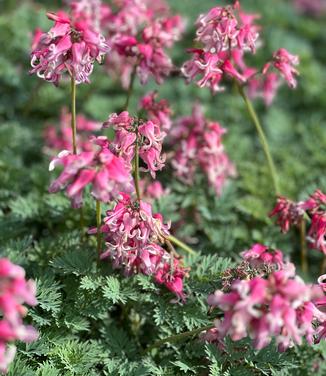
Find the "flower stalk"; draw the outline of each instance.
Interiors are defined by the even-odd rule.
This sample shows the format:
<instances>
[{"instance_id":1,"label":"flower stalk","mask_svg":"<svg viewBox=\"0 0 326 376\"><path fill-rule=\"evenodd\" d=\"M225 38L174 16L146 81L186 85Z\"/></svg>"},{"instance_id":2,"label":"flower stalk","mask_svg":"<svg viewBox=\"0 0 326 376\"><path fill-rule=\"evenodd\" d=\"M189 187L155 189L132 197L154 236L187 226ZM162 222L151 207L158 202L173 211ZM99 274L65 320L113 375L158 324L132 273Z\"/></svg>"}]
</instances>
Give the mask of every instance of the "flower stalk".
<instances>
[{"instance_id":1,"label":"flower stalk","mask_svg":"<svg viewBox=\"0 0 326 376\"><path fill-rule=\"evenodd\" d=\"M301 259L301 264L302 272L305 274L309 273L308 272L307 252L306 235L306 223L304 218L302 218L299 225L300 229L300 235Z\"/></svg>"},{"instance_id":2,"label":"flower stalk","mask_svg":"<svg viewBox=\"0 0 326 376\"><path fill-rule=\"evenodd\" d=\"M173 236L174 235L169 235L167 238L169 241L182 249L188 253L192 255L196 255L198 253L195 251L187 245L180 240Z\"/></svg>"},{"instance_id":3,"label":"flower stalk","mask_svg":"<svg viewBox=\"0 0 326 376\"><path fill-rule=\"evenodd\" d=\"M136 76L136 72L137 66L136 64L132 72L130 79L129 88L128 86L126 101L124 107L125 110L129 110L128 109L130 103L130 100L132 95L135 81Z\"/></svg>"},{"instance_id":4,"label":"flower stalk","mask_svg":"<svg viewBox=\"0 0 326 376\"><path fill-rule=\"evenodd\" d=\"M71 75L71 124L72 136L73 154L77 154L76 137L76 127L77 129L76 122L76 84L75 79L73 75Z\"/></svg>"},{"instance_id":5,"label":"flower stalk","mask_svg":"<svg viewBox=\"0 0 326 376\"><path fill-rule=\"evenodd\" d=\"M236 84L238 88L239 92L245 103L246 107L251 119L254 124L256 129L267 160L270 173L274 189L275 195L279 195L280 191L278 181L278 177L276 171L275 165L270 150L266 137L260 122L256 112L242 85L240 85L236 80Z\"/></svg>"}]
</instances>

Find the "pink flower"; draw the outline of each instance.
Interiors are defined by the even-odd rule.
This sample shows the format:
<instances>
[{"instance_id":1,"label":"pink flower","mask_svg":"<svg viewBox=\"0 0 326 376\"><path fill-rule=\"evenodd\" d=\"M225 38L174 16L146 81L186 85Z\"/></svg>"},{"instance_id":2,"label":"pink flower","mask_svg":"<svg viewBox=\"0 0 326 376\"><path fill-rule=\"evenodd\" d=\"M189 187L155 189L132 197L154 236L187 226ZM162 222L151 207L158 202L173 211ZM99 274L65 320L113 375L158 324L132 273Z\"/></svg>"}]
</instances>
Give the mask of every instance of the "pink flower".
<instances>
[{"instance_id":1,"label":"pink flower","mask_svg":"<svg viewBox=\"0 0 326 376\"><path fill-rule=\"evenodd\" d=\"M213 307L217 307L224 312L224 320L215 320L215 329L204 335L210 341L222 343L228 334L234 341L250 336L253 340L255 348L260 349L268 345L274 336L281 352L296 344L301 344L304 336L310 344L314 341L314 337L317 333L313 324L317 318L321 319L321 314L311 301L315 295L313 286L305 285L300 278L295 276L294 269L291 273L285 270L271 272L265 279L260 276L247 280L240 280L233 282L230 292L225 293L218 290L208 297L208 304Z\"/></svg>"},{"instance_id":2,"label":"pink flower","mask_svg":"<svg viewBox=\"0 0 326 376\"><path fill-rule=\"evenodd\" d=\"M164 224L161 214L153 214L151 205L143 201L132 201L129 195L121 193L121 197L116 205L113 209L108 211L101 230L105 235L107 249L101 256L103 259L109 257L112 261L115 268L123 268L126 275L129 276L133 274L140 273L147 275L153 275L156 282L164 285L182 299L184 299L183 286L183 279L186 274L186 270L181 266L181 262L165 250L160 244L165 243L165 239L169 234L169 224Z\"/></svg>"},{"instance_id":3,"label":"pink flower","mask_svg":"<svg viewBox=\"0 0 326 376\"><path fill-rule=\"evenodd\" d=\"M253 23L258 17L258 15L247 14L241 11L238 1L233 7L229 6L225 7L214 7L206 14L200 15L197 22L196 42L199 43L199 48L188 50L193 54L192 59L184 63L181 70L185 77L188 83L199 78L196 84L200 87L209 87L213 93L215 93L224 89L221 85L223 78L227 77L232 78L242 83L246 81L246 76L239 71L239 69L244 71L244 63L241 56L248 50L255 53L255 47L258 36L258 27Z\"/></svg>"},{"instance_id":4,"label":"pink flower","mask_svg":"<svg viewBox=\"0 0 326 376\"><path fill-rule=\"evenodd\" d=\"M117 154L120 156L130 165L135 156L136 146L137 145L139 155L148 168L143 171L149 171L152 177L155 178L156 172L164 167L165 155L162 155L162 143L166 134L160 130L160 124L150 121L144 122L139 119L131 117L126 110L118 115L114 113L110 115L107 121L102 125L105 127L112 127L116 131L113 146Z\"/></svg>"},{"instance_id":5,"label":"pink flower","mask_svg":"<svg viewBox=\"0 0 326 376\"><path fill-rule=\"evenodd\" d=\"M167 100L163 99L159 100L156 100L157 92L151 92L142 98L140 102L140 109L146 111L147 117L150 120L154 123L158 124L166 133L171 127L172 122L170 117L172 113L171 109Z\"/></svg>"},{"instance_id":6,"label":"pink flower","mask_svg":"<svg viewBox=\"0 0 326 376\"><path fill-rule=\"evenodd\" d=\"M325 211L323 212L317 212L313 214L311 221L311 225L308 234L308 239L310 242L312 247L317 249L324 253L326 256L326 213Z\"/></svg>"},{"instance_id":7,"label":"pink flower","mask_svg":"<svg viewBox=\"0 0 326 376\"><path fill-rule=\"evenodd\" d=\"M326 206L326 196L321 190L317 189L310 197L309 199L304 202L303 206L304 210L306 210L314 212L319 209L320 209L324 206Z\"/></svg>"},{"instance_id":8,"label":"pink flower","mask_svg":"<svg viewBox=\"0 0 326 376\"><path fill-rule=\"evenodd\" d=\"M32 67L31 72L48 81L57 85L63 74L67 72L75 78L77 84L84 82L89 82L89 75L91 74L95 60L101 62L102 58L109 49L108 45L105 41L104 37L100 34L85 20L76 21L71 19L66 13L59 11L57 14L49 13L47 15L49 19L55 22L55 24L48 33L44 33L41 37L39 33L33 43L33 49L31 55L31 63Z\"/></svg>"},{"instance_id":9,"label":"pink flower","mask_svg":"<svg viewBox=\"0 0 326 376\"><path fill-rule=\"evenodd\" d=\"M107 19L111 16L112 12L109 6L105 4L100 0L73 0L69 1L72 15L72 19L79 22L86 22L91 28L100 33L103 28L103 24L107 23Z\"/></svg>"},{"instance_id":10,"label":"pink flower","mask_svg":"<svg viewBox=\"0 0 326 376\"><path fill-rule=\"evenodd\" d=\"M200 79L196 82L199 87L209 87L213 93L223 91L224 87L220 86L223 76L223 71L221 68L222 60L220 60L219 55L212 54L203 50L199 49L192 49L188 51L193 54L192 59L184 63L181 69L181 71L186 78L187 84L194 80L199 76Z\"/></svg>"},{"instance_id":11,"label":"pink flower","mask_svg":"<svg viewBox=\"0 0 326 376\"><path fill-rule=\"evenodd\" d=\"M170 261L166 260L163 264L158 266L157 270L155 273L155 281L160 284L164 284L167 288L183 301L185 300L185 294L183 290L184 287L183 282L184 277L187 275L187 270L183 267L178 259L170 257Z\"/></svg>"},{"instance_id":12,"label":"pink flower","mask_svg":"<svg viewBox=\"0 0 326 376\"><path fill-rule=\"evenodd\" d=\"M87 151L74 155L67 151L60 152L58 157L52 160L49 169L52 170L58 165L63 165L63 170L59 177L51 183L49 190L52 194L64 189L67 195L71 200L73 208L81 207L83 200L83 191L86 186L92 184L92 195L99 201L107 202L114 198L121 190L131 190L131 177L129 168L123 159L117 156L109 150L109 143L106 137L102 136L100 137L95 137L91 140L95 147L97 145L97 150L91 151Z\"/></svg>"},{"instance_id":13,"label":"pink flower","mask_svg":"<svg viewBox=\"0 0 326 376\"><path fill-rule=\"evenodd\" d=\"M31 46L32 50L35 50L39 43L42 37L43 33L42 29L38 28L36 28L33 35L32 42Z\"/></svg>"},{"instance_id":14,"label":"pink flower","mask_svg":"<svg viewBox=\"0 0 326 376\"><path fill-rule=\"evenodd\" d=\"M157 181L150 182L146 179L142 179L139 183L140 183L140 189L142 193L141 195L146 201L151 202L153 201L169 194L170 190L166 188L163 188L161 182Z\"/></svg>"},{"instance_id":15,"label":"pink flower","mask_svg":"<svg viewBox=\"0 0 326 376\"><path fill-rule=\"evenodd\" d=\"M245 82L246 78L235 68L230 59L226 58L226 52L213 53L215 54L199 49L190 49L189 52L193 53L193 58L183 64L181 71L186 78L188 83L195 80L198 75L200 79L196 84L200 87L209 87L213 93L224 90L224 87L219 85L225 76L233 78L241 82Z\"/></svg>"},{"instance_id":16,"label":"pink flower","mask_svg":"<svg viewBox=\"0 0 326 376\"><path fill-rule=\"evenodd\" d=\"M257 16L250 17L243 12L239 14L239 3L236 3L233 7L229 6L225 7L214 7L206 14L199 16L196 24L197 28L196 36L197 35L196 41L201 42L204 46L205 51L208 51L212 53L229 50L234 47L238 47L242 49L250 49L255 52L255 43L258 37L258 30L256 26L252 24L256 17Z\"/></svg>"},{"instance_id":17,"label":"pink flower","mask_svg":"<svg viewBox=\"0 0 326 376\"><path fill-rule=\"evenodd\" d=\"M107 66L110 73L117 77L121 78L124 87L128 87L130 82L131 76L135 70L141 82L141 84L145 84L151 76L159 84L161 84L173 69L173 64L166 52L166 48L172 47L175 41L179 39L184 27L184 23L179 15L172 16L166 3L163 1L157 6L158 2L127 0L117 2L118 9L108 18L106 23L110 41L113 47L113 58L107 60Z\"/></svg>"},{"instance_id":18,"label":"pink flower","mask_svg":"<svg viewBox=\"0 0 326 376\"><path fill-rule=\"evenodd\" d=\"M187 184L192 184L196 170L199 169L205 173L209 183L214 189L217 195L220 196L228 178L236 176L236 170L225 151L222 142L222 137L226 130L221 127L219 123L211 122L204 118L201 108L198 105L193 107L193 115L189 117L184 117L178 120L171 131L171 140L175 148L175 152L171 162L177 177Z\"/></svg>"},{"instance_id":19,"label":"pink flower","mask_svg":"<svg viewBox=\"0 0 326 376\"><path fill-rule=\"evenodd\" d=\"M35 341L39 335L33 327L24 325L23 318L27 314L27 309L23 304L25 303L32 306L36 305L37 301L35 296L36 292L36 284L32 281L26 281L24 269L17 265L13 264L6 258L2 258L0 261L0 345L0 372L6 373L9 365L13 360L15 355L15 346L7 344L17 340L28 342Z\"/></svg>"},{"instance_id":20,"label":"pink flower","mask_svg":"<svg viewBox=\"0 0 326 376\"><path fill-rule=\"evenodd\" d=\"M244 251L241 255L245 261L249 261L249 263L255 266L263 264L273 264L278 266L278 267L283 269L284 267L283 253L279 250L275 250L271 249L267 246L260 244L255 244L248 250Z\"/></svg>"},{"instance_id":21,"label":"pink flower","mask_svg":"<svg viewBox=\"0 0 326 376\"><path fill-rule=\"evenodd\" d=\"M299 58L295 55L291 55L285 48L281 48L273 54L273 61L266 64L263 70L264 75L270 68L272 66L277 69L287 82L290 88L294 88L297 86L297 82L294 76L300 73L293 67L299 64Z\"/></svg>"},{"instance_id":22,"label":"pink flower","mask_svg":"<svg viewBox=\"0 0 326 376\"><path fill-rule=\"evenodd\" d=\"M326 205L326 195L321 190L317 189L306 201L295 203L284 197L279 197L276 206L270 214L270 216L278 216L277 222L280 226L283 232L288 232L290 226L299 224L305 213L307 217L311 217L311 224L309 229L307 238L312 248L315 248L326 254L326 243L325 239L326 233L326 213L325 209Z\"/></svg>"},{"instance_id":23,"label":"pink flower","mask_svg":"<svg viewBox=\"0 0 326 376\"><path fill-rule=\"evenodd\" d=\"M236 176L236 169L229 159L228 155L224 152L224 147L222 143L222 135L227 131L221 127L219 123L209 123L206 130L203 135L203 143L199 149L198 154L199 163L206 175L210 184L214 189L217 195L220 196L228 178Z\"/></svg>"},{"instance_id":24,"label":"pink flower","mask_svg":"<svg viewBox=\"0 0 326 376\"><path fill-rule=\"evenodd\" d=\"M274 72L268 72L264 75L260 76L254 76L248 77L247 81L248 85L248 95L252 98L260 97L263 98L266 106L270 106L272 104L281 83L278 75Z\"/></svg>"},{"instance_id":25,"label":"pink flower","mask_svg":"<svg viewBox=\"0 0 326 376\"><path fill-rule=\"evenodd\" d=\"M161 19L156 19L151 22L144 28L143 33L143 39L146 41L151 41L155 40L155 44L156 43L164 47L172 47L175 41L177 41L180 39L185 27L184 26L184 22L179 14L175 16L168 17Z\"/></svg>"},{"instance_id":26,"label":"pink flower","mask_svg":"<svg viewBox=\"0 0 326 376\"><path fill-rule=\"evenodd\" d=\"M146 84L151 74L155 80L157 84L161 84L164 82L164 78L168 76L173 69L173 65L170 57L166 54L162 48L153 45L149 44L138 44L138 53L139 63L136 70L142 85Z\"/></svg>"},{"instance_id":27,"label":"pink flower","mask_svg":"<svg viewBox=\"0 0 326 376\"><path fill-rule=\"evenodd\" d=\"M72 150L72 139L71 120L71 116L65 107L61 110L60 127L57 127L53 125L49 125L44 132L45 145L46 145L45 149L46 153L53 155L55 152L56 154L61 150ZM79 114L76 118L77 128L77 137L76 141L77 147L78 152L83 151L90 151L95 147L89 140L91 132L95 132L101 129L101 124L97 122L90 120L83 116L84 115Z\"/></svg>"},{"instance_id":28,"label":"pink flower","mask_svg":"<svg viewBox=\"0 0 326 376\"><path fill-rule=\"evenodd\" d=\"M298 225L302 219L304 214L303 202L296 203L283 196L279 196L277 200L277 204L273 210L269 215L270 217L275 216L277 217L277 223L280 227L283 233L287 233L292 225Z\"/></svg>"}]
</instances>

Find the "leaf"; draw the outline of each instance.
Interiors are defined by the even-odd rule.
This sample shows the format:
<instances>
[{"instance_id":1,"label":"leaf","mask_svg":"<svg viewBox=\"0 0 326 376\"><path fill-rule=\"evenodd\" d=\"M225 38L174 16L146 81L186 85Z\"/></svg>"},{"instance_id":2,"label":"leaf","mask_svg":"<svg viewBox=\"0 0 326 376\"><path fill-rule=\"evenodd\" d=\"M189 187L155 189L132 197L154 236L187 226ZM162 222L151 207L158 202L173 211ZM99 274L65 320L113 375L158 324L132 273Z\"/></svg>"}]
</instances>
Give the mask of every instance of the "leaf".
<instances>
[{"instance_id":1,"label":"leaf","mask_svg":"<svg viewBox=\"0 0 326 376\"><path fill-rule=\"evenodd\" d=\"M38 306L45 311L49 312L53 315L56 316L59 312L61 308L62 300L61 287L62 287L60 283L54 280L54 277L50 275L46 276L43 276L37 279L36 278L37 290L37 294Z\"/></svg>"},{"instance_id":2,"label":"leaf","mask_svg":"<svg viewBox=\"0 0 326 376\"><path fill-rule=\"evenodd\" d=\"M89 251L83 250L78 250L74 251L71 251L64 254L64 255L57 258L52 261L52 266L63 274L73 274L78 276L82 275L86 275L90 273L93 268L92 261L95 257Z\"/></svg>"},{"instance_id":3,"label":"leaf","mask_svg":"<svg viewBox=\"0 0 326 376\"><path fill-rule=\"evenodd\" d=\"M110 301L114 304L119 303L125 304L128 300L137 300L137 293L131 288L127 286L122 286L122 285L118 279L112 276L108 277L106 277L105 281L104 281L102 289L104 298L108 299Z\"/></svg>"}]
</instances>

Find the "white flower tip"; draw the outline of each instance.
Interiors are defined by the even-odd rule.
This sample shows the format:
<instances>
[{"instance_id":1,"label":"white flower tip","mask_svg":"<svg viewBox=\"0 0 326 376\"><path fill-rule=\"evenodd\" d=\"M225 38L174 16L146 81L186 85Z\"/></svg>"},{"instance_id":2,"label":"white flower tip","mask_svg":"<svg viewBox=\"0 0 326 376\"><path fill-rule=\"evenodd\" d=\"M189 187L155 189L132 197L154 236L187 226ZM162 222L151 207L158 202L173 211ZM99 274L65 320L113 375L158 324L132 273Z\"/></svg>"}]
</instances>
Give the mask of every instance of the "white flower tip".
<instances>
[{"instance_id":1,"label":"white flower tip","mask_svg":"<svg viewBox=\"0 0 326 376\"><path fill-rule=\"evenodd\" d=\"M53 171L56 165L56 161L54 160L52 160L49 165L49 171Z\"/></svg>"}]
</instances>

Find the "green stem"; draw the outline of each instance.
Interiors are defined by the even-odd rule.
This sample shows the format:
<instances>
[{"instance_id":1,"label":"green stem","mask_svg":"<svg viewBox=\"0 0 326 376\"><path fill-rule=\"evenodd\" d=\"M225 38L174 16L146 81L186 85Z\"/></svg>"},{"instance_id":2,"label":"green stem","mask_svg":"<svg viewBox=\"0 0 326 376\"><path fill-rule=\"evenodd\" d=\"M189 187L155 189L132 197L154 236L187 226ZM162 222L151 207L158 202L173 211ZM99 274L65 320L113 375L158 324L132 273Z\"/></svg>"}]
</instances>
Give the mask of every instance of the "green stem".
<instances>
[{"instance_id":1,"label":"green stem","mask_svg":"<svg viewBox=\"0 0 326 376\"><path fill-rule=\"evenodd\" d=\"M97 232L97 252L99 257L100 257L101 251L101 235L100 231L101 223L101 202L98 200L96 200L96 214Z\"/></svg>"},{"instance_id":2,"label":"green stem","mask_svg":"<svg viewBox=\"0 0 326 376\"><path fill-rule=\"evenodd\" d=\"M155 348L159 347L166 343L171 343L179 341L184 339L190 336L194 336L202 332L203 331L211 329L215 326L209 325L207 326L195 329L191 331L184 332L179 334L170 336L162 339L155 342L146 349L145 352L148 352Z\"/></svg>"},{"instance_id":3,"label":"green stem","mask_svg":"<svg viewBox=\"0 0 326 376\"><path fill-rule=\"evenodd\" d=\"M76 139L76 86L75 79L72 75L71 77L71 120L72 138L73 150L73 154L77 154Z\"/></svg>"},{"instance_id":4,"label":"green stem","mask_svg":"<svg viewBox=\"0 0 326 376\"><path fill-rule=\"evenodd\" d=\"M135 65L131 75L130 81L127 93L127 96L124 108L127 112L128 109L134 86L136 75L136 73L137 65Z\"/></svg>"},{"instance_id":5,"label":"green stem","mask_svg":"<svg viewBox=\"0 0 326 376\"><path fill-rule=\"evenodd\" d=\"M278 179L275 166L269 147L267 140L262 127L259 120L256 112L250 100L246 94L244 88L238 83L236 83L240 94L245 102L248 112L255 126L261 142L268 164L274 188L275 193L277 196L280 192L278 183Z\"/></svg>"},{"instance_id":6,"label":"green stem","mask_svg":"<svg viewBox=\"0 0 326 376\"><path fill-rule=\"evenodd\" d=\"M168 240L177 246L181 248L185 251L193 255L195 255L198 253L184 243L183 242L172 235L169 235L167 238Z\"/></svg>"},{"instance_id":7,"label":"green stem","mask_svg":"<svg viewBox=\"0 0 326 376\"><path fill-rule=\"evenodd\" d=\"M301 267L304 274L307 274L308 272L307 252L306 237L306 223L303 217L302 219L299 226L300 226L300 235L301 255Z\"/></svg>"}]
</instances>

